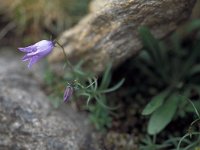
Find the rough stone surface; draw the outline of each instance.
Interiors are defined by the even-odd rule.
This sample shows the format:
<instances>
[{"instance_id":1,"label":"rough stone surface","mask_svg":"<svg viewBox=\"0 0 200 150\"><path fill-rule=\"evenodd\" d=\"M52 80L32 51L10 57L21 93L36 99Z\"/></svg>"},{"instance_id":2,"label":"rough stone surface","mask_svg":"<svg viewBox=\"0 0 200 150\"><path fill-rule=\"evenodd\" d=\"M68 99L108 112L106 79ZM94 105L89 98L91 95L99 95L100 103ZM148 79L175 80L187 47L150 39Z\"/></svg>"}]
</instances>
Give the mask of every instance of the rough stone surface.
<instances>
[{"instance_id":1,"label":"rough stone surface","mask_svg":"<svg viewBox=\"0 0 200 150\"><path fill-rule=\"evenodd\" d=\"M112 61L115 66L121 63L125 60L137 54L142 47L138 34L138 28L143 25L148 26L153 34L156 38L160 39L168 35L177 28L180 23L190 17L191 12L196 0L94 0L91 4L90 8L91 12L84 18L73 28L63 33L60 37L58 41L64 46L65 50L68 55L70 60L76 62L80 60L80 59L84 59L86 63L86 68L98 73L104 70L105 66L108 62ZM56 49L49 59L52 62L58 62L64 59L64 56L61 50Z\"/></svg>"},{"instance_id":2,"label":"rough stone surface","mask_svg":"<svg viewBox=\"0 0 200 150\"><path fill-rule=\"evenodd\" d=\"M94 149L98 149L95 139L90 137L92 130L88 124L86 116L82 114L79 114L70 108L65 106L57 110L53 109L49 103L48 99L40 89L38 83L34 79L34 75L32 75L30 70L26 69L26 65L21 63L20 57L17 57L12 53L6 49L2 49L4 50L0 50L0 150L72 150L87 149L85 150Z\"/></svg>"}]
</instances>

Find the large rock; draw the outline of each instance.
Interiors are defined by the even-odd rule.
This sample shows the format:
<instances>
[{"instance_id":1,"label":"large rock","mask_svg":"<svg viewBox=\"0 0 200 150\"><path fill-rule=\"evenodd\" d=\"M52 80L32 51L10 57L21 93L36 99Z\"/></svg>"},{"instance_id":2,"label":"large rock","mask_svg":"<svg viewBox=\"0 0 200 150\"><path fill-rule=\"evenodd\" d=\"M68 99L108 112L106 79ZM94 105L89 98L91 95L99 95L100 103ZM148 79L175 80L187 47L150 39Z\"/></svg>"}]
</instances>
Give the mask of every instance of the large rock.
<instances>
[{"instance_id":1,"label":"large rock","mask_svg":"<svg viewBox=\"0 0 200 150\"><path fill-rule=\"evenodd\" d=\"M67 104L58 110L53 109L49 103L49 101L40 88L39 85L33 77L35 76L29 73L32 72L26 68L25 64L22 64L20 58L15 56L6 49L4 51L0 51L0 120L0 150L61 150L98 149L97 144L95 142L95 138L91 138L92 129L88 124L86 116L83 114L79 114L75 111L68 107L67 108Z\"/></svg>"},{"instance_id":2,"label":"large rock","mask_svg":"<svg viewBox=\"0 0 200 150\"><path fill-rule=\"evenodd\" d=\"M103 71L105 67L108 62L112 61L115 66L121 63L125 60L137 54L142 47L138 33L138 28L144 25L149 27L152 33L156 38L160 39L168 35L178 27L181 22L188 19L191 13L196 0L94 0L91 4L90 13L84 18L73 28L64 32L60 37L58 41L64 46L65 50L68 55L69 59L76 62L82 59L86 61L86 67L91 70L97 73ZM56 48L52 54L49 59L52 62L58 62L64 59L64 54L63 56L62 51Z\"/></svg>"}]
</instances>

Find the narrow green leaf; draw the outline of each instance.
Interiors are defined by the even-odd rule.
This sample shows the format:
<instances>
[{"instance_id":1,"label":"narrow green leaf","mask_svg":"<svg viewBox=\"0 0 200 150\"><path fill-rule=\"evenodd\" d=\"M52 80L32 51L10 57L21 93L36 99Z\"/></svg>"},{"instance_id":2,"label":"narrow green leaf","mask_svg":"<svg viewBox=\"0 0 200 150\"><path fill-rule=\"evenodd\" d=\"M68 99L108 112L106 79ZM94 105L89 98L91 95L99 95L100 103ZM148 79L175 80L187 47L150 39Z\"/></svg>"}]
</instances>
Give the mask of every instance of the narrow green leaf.
<instances>
[{"instance_id":1,"label":"narrow green leaf","mask_svg":"<svg viewBox=\"0 0 200 150\"><path fill-rule=\"evenodd\" d=\"M159 94L153 97L149 103L147 104L142 113L142 115L150 115L152 113L162 105L167 96L168 92L169 91L164 91Z\"/></svg>"},{"instance_id":2,"label":"narrow green leaf","mask_svg":"<svg viewBox=\"0 0 200 150\"><path fill-rule=\"evenodd\" d=\"M164 44L161 42L160 42L151 34L150 30L146 27L142 26L143 27L140 27L139 31L141 38L142 41L145 49L148 53L151 58L152 62L153 62L155 67L156 67L158 72L162 77L165 81L168 80L168 76L166 74L166 66L168 66L168 61L166 60L167 58L165 53L167 52L161 50L165 49L164 48Z\"/></svg>"},{"instance_id":3,"label":"narrow green leaf","mask_svg":"<svg viewBox=\"0 0 200 150\"><path fill-rule=\"evenodd\" d=\"M198 117L199 119L200 117L200 116L199 112L197 108L198 105L195 105L194 102L193 103L190 99L189 101L193 107L194 110Z\"/></svg>"},{"instance_id":4,"label":"narrow green leaf","mask_svg":"<svg viewBox=\"0 0 200 150\"><path fill-rule=\"evenodd\" d=\"M98 104L99 104L104 108L108 109L109 110L114 110L120 107L117 106L113 107L111 107L107 106L106 100L107 102L106 97L105 95L97 95L95 96L94 97Z\"/></svg>"},{"instance_id":5,"label":"narrow green leaf","mask_svg":"<svg viewBox=\"0 0 200 150\"><path fill-rule=\"evenodd\" d=\"M121 79L123 80L120 80L117 84L110 88L105 90L101 90L98 92L103 93L107 93L112 92L116 90L121 87L125 80L126 79Z\"/></svg>"},{"instance_id":6,"label":"narrow green leaf","mask_svg":"<svg viewBox=\"0 0 200 150\"><path fill-rule=\"evenodd\" d=\"M101 84L99 87L100 89L104 89L108 87L110 83L111 79L111 70L112 64L110 63L109 62L108 66L107 66L102 79Z\"/></svg>"},{"instance_id":7,"label":"narrow green leaf","mask_svg":"<svg viewBox=\"0 0 200 150\"><path fill-rule=\"evenodd\" d=\"M96 91L97 85L97 79L95 77L94 79L90 78L88 79L89 83L89 85L85 88L89 88L89 87L94 91Z\"/></svg>"},{"instance_id":8,"label":"narrow green leaf","mask_svg":"<svg viewBox=\"0 0 200 150\"><path fill-rule=\"evenodd\" d=\"M79 76L86 76L86 73L79 69L75 69L75 73Z\"/></svg>"},{"instance_id":9,"label":"narrow green leaf","mask_svg":"<svg viewBox=\"0 0 200 150\"><path fill-rule=\"evenodd\" d=\"M180 96L175 94L173 95L171 95L162 106L157 109L152 115L149 121L148 126L148 133L152 135L154 135L160 132L161 131L170 123L174 116L177 109L179 98L180 100Z\"/></svg>"},{"instance_id":10,"label":"narrow green leaf","mask_svg":"<svg viewBox=\"0 0 200 150\"><path fill-rule=\"evenodd\" d=\"M159 43L154 37L151 33L149 29L147 27L143 26L139 28L139 33L140 35L144 46L147 51L152 58L152 60L156 63L157 61L158 63L161 58L160 57L161 55L159 49Z\"/></svg>"}]
</instances>

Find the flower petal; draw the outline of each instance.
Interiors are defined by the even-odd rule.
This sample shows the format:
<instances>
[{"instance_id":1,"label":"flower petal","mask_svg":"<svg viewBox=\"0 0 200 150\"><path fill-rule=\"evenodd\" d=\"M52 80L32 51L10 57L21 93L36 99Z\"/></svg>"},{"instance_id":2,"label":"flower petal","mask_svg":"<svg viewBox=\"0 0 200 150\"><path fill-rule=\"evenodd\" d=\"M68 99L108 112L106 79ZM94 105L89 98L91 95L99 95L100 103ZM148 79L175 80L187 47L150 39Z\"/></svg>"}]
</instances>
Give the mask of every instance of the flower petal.
<instances>
[{"instance_id":1,"label":"flower petal","mask_svg":"<svg viewBox=\"0 0 200 150\"><path fill-rule=\"evenodd\" d=\"M43 53L41 54L46 55L50 53L54 47L54 45L52 41L44 40L41 41L35 44L36 48L37 46L37 52L39 53Z\"/></svg>"},{"instance_id":2,"label":"flower petal","mask_svg":"<svg viewBox=\"0 0 200 150\"><path fill-rule=\"evenodd\" d=\"M30 59L36 55L38 53L27 53L27 54L23 56L22 61L26 61Z\"/></svg>"},{"instance_id":3,"label":"flower petal","mask_svg":"<svg viewBox=\"0 0 200 150\"><path fill-rule=\"evenodd\" d=\"M73 93L73 87L71 86L67 86L64 93L64 97L63 98L64 102L67 102L72 95Z\"/></svg>"},{"instance_id":4,"label":"flower petal","mask_svg":"<svg viewBox=\"0 0 200 150\"><path fill-rule=\"evenodd\" d=\"M29 64L28 63L28 68L31 69L32 65L39 61L41 58L42 57L36 56L35 56L31 58Z\"/></svg>"},{"instance_id":5,"label":"flower petal","mask_svg":"<svg viewBox=\"0 0 200 150\"><path fill-rule=\"evenodd\" d=\"M37 47L34 45L32 45L27 47L21 48L19 48L17 49L23 52L33 52L37 50Z\"/></svg>"},{"instance_id":6,"label":"flower petal","mask_svg":"<svg viewBox=\"0 0 200 150\"><path fill-rule=\"evenodd\" d=\"M27 61L31 59L33 57L28 57L26 54L24 57L23 55L22 61Z\"/></svg>"},{"instance_id":7,"label":"flower petal","mask_svg":"<svg viewBox=\"0 0 200 150\"><path fill-rule=\"evenodd\" d=\"M50 46L54 47L54 45L53 41L46 40L42 40L34 44L36 47L43 47Z\"/></svg>"}]
</instances>

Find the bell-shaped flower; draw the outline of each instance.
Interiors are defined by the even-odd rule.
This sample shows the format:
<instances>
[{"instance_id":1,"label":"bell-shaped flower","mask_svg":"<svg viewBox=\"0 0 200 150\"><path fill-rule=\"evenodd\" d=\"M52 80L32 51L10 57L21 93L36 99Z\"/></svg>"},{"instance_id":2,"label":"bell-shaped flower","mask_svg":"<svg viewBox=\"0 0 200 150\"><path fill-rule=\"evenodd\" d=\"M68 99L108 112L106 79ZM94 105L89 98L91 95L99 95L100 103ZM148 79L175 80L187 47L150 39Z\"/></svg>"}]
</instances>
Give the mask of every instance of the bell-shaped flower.
<instances>
[{"instance_id":1,"label":"bell-shaped flower","mask_svg":"<svg viewBox=\"0 0 200 150\"><path fill-rule=\"evenodd\" d=\"M50 53L51 53L51 52L55 46L55 43L52 41L47 40L43 40L41 41L40 41L34 44L27 47L21 48L17 48L21 51L26 53L24 57L23 56L22 61L29 61L28 68L30 69L33 64L37 63L40 59L44 57Z\"/></svg>"},{"instance_id":2,"label":"bell-shaped flower","mask_svg":"<svg viewBox=\"0 0 200 150\"><path fill-rule=\"evenodd\" d=\"M63 98L64 102L67 102L70 98L72 95L74 90L72 86L68 85L70 86L67 86L64 93L64 97Z\"/></svg>"}]
</instances>

